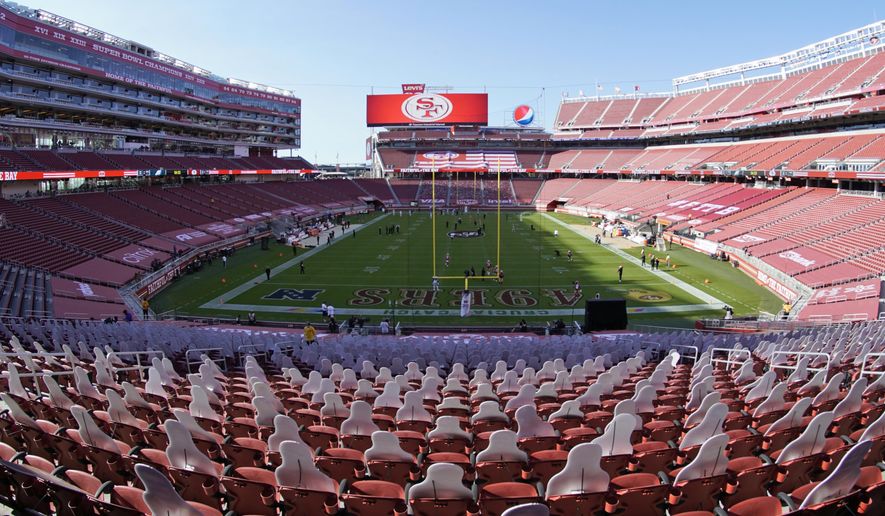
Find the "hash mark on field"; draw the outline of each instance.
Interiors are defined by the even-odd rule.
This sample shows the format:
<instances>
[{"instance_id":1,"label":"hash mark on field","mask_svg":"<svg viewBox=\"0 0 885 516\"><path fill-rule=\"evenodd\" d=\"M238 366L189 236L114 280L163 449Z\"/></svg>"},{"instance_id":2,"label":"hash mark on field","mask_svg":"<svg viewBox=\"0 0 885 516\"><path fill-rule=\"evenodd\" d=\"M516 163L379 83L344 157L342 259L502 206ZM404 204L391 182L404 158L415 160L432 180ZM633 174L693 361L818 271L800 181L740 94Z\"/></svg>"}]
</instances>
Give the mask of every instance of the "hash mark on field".
<instances>
[{"instance_id":1,"label":"hash mark on field","mask_svg":"<svg viewBox=\"0 0 885 516\"><path fill-rule=\"evenodd\" d=\"M563 274L564 272L568 272L568 270L567 268L559 267L552 267L552 270L557 273L559 274Z\"/></svg>"},{"instance_id":2,"label":"hash mark on field","mask_svg":"<svg viewBox=\"0 0 885 516\"><path fill-rule=\"evenodd\" d=\"M378 255L377 258L379 260L384 261L389 259L391 257L388 255Z\"/></svg>"},{"instance_id":3,"label":"hash mark on field","mask_svg":"<svg viewBox=\"0 0 885 516\"><path fill-rule=\"evenodd\" d=\"M371 274L372 274L380 270L380 267L374 266L368 266L363 269L363 273L364 272Z\"/></svg>"}]
</instances>

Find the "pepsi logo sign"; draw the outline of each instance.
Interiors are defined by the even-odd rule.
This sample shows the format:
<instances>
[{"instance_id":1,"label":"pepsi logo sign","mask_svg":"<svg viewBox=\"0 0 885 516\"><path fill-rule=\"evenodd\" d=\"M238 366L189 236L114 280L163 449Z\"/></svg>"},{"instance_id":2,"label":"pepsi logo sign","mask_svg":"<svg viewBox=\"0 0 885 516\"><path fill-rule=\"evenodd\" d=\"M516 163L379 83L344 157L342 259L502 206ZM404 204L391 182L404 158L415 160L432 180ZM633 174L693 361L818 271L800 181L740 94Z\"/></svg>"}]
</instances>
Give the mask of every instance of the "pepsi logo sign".
<instances>
[{"instance_id":1,"label":"pepsi logo sign","mask_svg":"<svg viewBox=\"0 0 885 516\"><path fill-rule=\"evenodd\" d=\"M531 124L534 119L534 110L529 106L525 105L521 105L516 107L513 113L513 119L518 125L523 126L527 126Z\"/></svg>"},{"instance_id":2,"label":"pepsi logo sign","mask_svg":"<svg viewBox=\"0 0 885 516\"><path fill-rule=\"evenodd\" d=\"M447 117L452 112L452 104L450 100L440 95L432 94L425 95L417 95L407 98L402 105L402 111L403 115L412 120L425 123L439 121Z\"/></svg>"}]
</instances>

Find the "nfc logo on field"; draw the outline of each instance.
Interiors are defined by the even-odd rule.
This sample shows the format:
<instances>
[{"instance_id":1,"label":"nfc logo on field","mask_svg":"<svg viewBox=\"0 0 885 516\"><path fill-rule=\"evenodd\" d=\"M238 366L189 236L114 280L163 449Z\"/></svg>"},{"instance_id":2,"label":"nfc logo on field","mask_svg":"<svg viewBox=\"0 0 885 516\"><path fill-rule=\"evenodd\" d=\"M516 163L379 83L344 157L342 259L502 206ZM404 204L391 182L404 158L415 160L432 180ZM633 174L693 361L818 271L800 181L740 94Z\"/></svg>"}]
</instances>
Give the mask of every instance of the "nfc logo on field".
<instances>
[{"instance_id":1,"label":"nfc logo on field","mask_svg":"<svg viewBox=\"0 0 885 516\"><path fill-rule=\"evenodd\" d=\"M263 299L274 300L308 301L315 301L318 295L324 292L324 289L294 289L288 288L286 289L279 289L263 297Z\"/></svg>"},{"instance_id":2,"label":"nfc logo on field","mask_svg":"<svg viewBox=\"0 0 885 516\"><path fill-rule=\"evenodd\" d=\"M404 101L401 108L403 114L408 118L420 122L435 122L443 119L451 113L452 109L452 104L449 99L440 95L432 94L415 95L408 98Z\"/></svg>"}]
</instances>

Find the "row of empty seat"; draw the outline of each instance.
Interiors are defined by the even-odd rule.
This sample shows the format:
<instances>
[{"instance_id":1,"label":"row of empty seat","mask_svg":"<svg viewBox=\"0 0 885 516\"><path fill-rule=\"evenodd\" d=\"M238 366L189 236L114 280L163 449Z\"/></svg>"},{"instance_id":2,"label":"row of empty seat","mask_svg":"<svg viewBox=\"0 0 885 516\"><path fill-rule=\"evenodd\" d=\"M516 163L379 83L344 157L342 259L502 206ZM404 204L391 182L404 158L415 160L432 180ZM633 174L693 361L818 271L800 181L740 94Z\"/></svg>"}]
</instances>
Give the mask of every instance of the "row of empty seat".
<instances>
[{"instance_id":1,"label":"row of empty seat","mask_svg":"<svg viewBox=\"0 0 885 516\"><path fill-rule=\"evenodd\" d=\"M797 107L819 104L826 108L832 101L843 98L852 100L839 107L838 113L848 112L853 101L861 101L863 95L877 92L885 86L885 51L842 62L765 81L750 82L746 84L709 89L671 96L630 97L600 100L588 99L566 100L561 104L554 126L555 130L638 127L644 128L732 119L741 119L747 126L746 116L763 115L756 120L756 124L779 119L782 111L794 112ZM864 99L858 110L867 108L870 100ZM882 105L882 97L872 97L878 100L877 105ZM775 112L775 116L770 119L764 114ZM652 131L646 131L645 136L653 136Z\"/></svg>"},{"instance_id":2,"label":"row of empty seat","mask_svg":"<svg viewBox=\"0 0 885 516\"><path fill-rule=\"evenodd\" d=\"M641 222L653 217L668 224L668 230L689 229L705 238L732 248L740 249L813 288L879 277L885 270L885 246L873 236L885 222L885 204L879 197L842 195L837 190L821 188L755 188L733 183L697 183L678 181L623 181L604 179L580 179L563 178L545 181L534 203L539 210L553 204L572 212L590 215L614 215Z\"/></svg>"},{"instance_id":3,"label":"row of empty seat","mask_svg":"<svg viewBox=\"0 0 885 516\"><path fill-rule=\"evenodd\" d=\"M229 333L143 323L124 328L45 322L14 322L0 327L10 342L4 349L3 400L0 495L9 503L47 513L101 514L198 510L202 514L348 513L353 514L502 514L515 507L536 503L529 514L689 514L780 515L797 509L813 514L874 511L885 495L881 463L885 446L885 361L881 357L885 323L867 323L752 335L699 335L691 333L560 337L427 336L418 338L327 336L317 347L267 335L237 348ZM214 335L223 346L187 354L207 335ZM121 340L135 331L150 337L142 343Z\"/></svg>"},{"instance_id":4,"label":"row of empty seat","mask_svg":"<svg viewBox=\"0 0 885 516\"><path fill-rule=\"evenodd\" d=\"M549 170L661 173L706 170L714 173L727 170L741 171L752 170L768 172L772 170L792 171L815 170L855 170L873 176L883 172L883 137L880 132L864 133L852 135L843 133L797 138L780 138L764 140L751 140L728 143L651 146L644 148L592 148L561 151L551 155L548 166Z\"/></svg>"}]
</instances>

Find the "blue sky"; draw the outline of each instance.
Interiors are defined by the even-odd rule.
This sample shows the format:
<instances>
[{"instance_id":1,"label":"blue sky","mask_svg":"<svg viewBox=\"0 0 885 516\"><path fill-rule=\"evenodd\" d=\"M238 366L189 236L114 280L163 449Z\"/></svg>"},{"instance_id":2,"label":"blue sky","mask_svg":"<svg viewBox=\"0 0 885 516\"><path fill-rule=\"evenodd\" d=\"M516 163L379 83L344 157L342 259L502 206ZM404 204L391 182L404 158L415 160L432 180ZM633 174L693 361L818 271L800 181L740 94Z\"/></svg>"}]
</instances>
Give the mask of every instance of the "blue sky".
<instances>
[{"instance_id":1,"label":"blue sky","mask_svg":"<svg viewBox=\"0 0 885 516\"><path fill-rule=\"evenodd\" d=\"M400 83L414 82L453 87L455 91L488 91L491 125L505 125L514 106L526 102L536 107L538 119L551 127L562 92L592 94L598 80L609 94L617 84L626 92L638 84L643 91L669 91L672 77L778 54L878 20L885 8L878 0L853 0L837 4L819 1L651 1L569 2L450 0L444 2L396 1L311 1L153 0L145 3L120 0L22 0L25 5L46 10L148 46L224 76L245 79L294 90L303 101L302 156L324 164L361 162L365 156L365 140L371 133L365 126L365 94L398 92Z\"/></svg>"}]
</instances>

